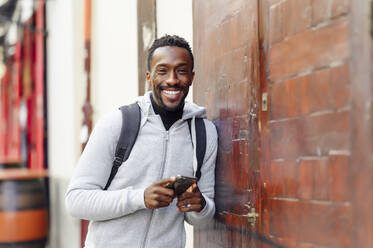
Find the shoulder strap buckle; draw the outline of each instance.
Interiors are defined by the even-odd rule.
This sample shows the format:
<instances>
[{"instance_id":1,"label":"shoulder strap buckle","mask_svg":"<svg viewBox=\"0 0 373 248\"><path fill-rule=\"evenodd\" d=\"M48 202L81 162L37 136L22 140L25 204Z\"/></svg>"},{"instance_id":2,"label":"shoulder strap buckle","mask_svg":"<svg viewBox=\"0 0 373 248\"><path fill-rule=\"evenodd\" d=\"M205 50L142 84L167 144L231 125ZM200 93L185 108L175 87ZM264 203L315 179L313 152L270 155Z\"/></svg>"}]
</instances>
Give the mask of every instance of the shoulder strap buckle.
<instances>
[{"instance_id":1,"label":"shoulder strap buckle","mask_svg":"<svg viewBox=\"0 0 373 248\"><path fill-rule=\"evenodd\" d=\"M113 166L118 167L119 168L123 162L123 158L119 157L115 157L115 158L113 162Z\"/></svg>"}]
</instances>

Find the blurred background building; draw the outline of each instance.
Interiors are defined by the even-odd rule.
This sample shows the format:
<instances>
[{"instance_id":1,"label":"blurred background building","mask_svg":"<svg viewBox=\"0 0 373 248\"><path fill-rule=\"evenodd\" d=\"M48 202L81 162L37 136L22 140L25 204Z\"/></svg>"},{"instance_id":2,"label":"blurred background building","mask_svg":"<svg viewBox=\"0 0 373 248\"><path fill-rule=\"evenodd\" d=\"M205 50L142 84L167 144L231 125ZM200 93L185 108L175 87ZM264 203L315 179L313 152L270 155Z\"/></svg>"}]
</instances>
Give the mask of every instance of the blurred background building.
<instances>
[{"instance_id":1,"label":"blurred background building","mask_svg":"<svg viewBox=\"0 0 373 248\"><path fill-rule=\"evenodd\" d=\"M88 1L64 0L10 0L2 2L0 8L2 60L0 146L0 160L2 164L22 163L22 167L33 169L49 168L50 218L49 247L81 247L81 239L84 235L86 223L72 218L66 213L64 205L64 195L75 165L93 124L104 114L124 104L133 102L136 96L145 92L145 68L146 50L155 38L167 33L183 36L192 44L192 1L135 1L110 0L110 2L99 0ZM184 11L173 11L180 8Z\"/></svg>"},{"instance_id":2,"label":"blurred background building","mask_svg":"<svg viewBox=\"0 0 373 248\"><path fill-rule=\"evenodd\" d=\"M70 217L65 211L64 196L69 180L92 127L102 115L124 104L128 104L148 89L145 80L146 51L154 39L165 34L179 34L190 42L194 50L196 75L193 89L188 99L207 107L208 118L216 124L219 134L219 151L216 174L216 195L217 213L215 219L203 227L195 228L187 227L187 247L235 247L373 247L373 241L373 170L373 161L372 6L372 0L236 0L232 1L178 0L0 0L0 147L1 181L6 179L5 171L12 167L21 167L31 171L48 171L47 190L49 197L49 230L38 234L48 237L47 246L51 248L82 248L87 223ZM0 200L0 219L3 215L2 203L10 201L9 195L2 194ZM0 229L0 244L10 239L1 234L5 229Z\"/></svg>"}]
</instances>

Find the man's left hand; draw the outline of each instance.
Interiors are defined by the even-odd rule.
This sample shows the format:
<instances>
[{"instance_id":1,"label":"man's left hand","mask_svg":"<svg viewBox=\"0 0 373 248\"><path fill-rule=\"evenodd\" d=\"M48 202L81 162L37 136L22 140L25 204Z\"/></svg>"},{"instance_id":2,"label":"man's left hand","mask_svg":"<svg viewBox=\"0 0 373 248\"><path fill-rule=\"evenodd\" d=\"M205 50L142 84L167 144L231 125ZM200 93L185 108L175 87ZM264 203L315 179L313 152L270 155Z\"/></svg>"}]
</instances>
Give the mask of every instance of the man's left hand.
<instances>
[{"instance_id":1,"label":"man's left hand","mask_svg":"<svg viewBox=\"0 0 373 248\"><path fill-rule=\"evenodd\" d=\"M194 183L189 189L179 196L178 197L178 201L176 205L178 210L182 212L190 212L192 211L199 212L205 207L206 203L206 202L199 189L196 183Z\"/></svg>"}]
</instances>

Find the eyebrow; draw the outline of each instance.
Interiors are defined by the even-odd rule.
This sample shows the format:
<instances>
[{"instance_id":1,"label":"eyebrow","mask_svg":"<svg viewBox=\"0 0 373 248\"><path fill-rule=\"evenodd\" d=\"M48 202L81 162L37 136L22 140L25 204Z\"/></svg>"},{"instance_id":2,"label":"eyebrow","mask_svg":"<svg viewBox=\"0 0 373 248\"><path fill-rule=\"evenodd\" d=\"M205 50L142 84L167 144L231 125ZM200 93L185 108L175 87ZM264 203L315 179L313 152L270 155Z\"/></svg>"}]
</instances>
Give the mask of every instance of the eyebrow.
<instances>
[{"instance_id":1,"label":"eyebrow","mask_svg":"<svg viewBox=\"0 0 373 248\"><path fill-rule=\"evenodd\" d=\"M155 66L157 67L155 68L162 67L165 66L163 67L168 67L168 64L159 64ZM177 64L176 67L186 66L189 64L185 63L179 63L181 64Z\"/></svg>"},{"instance_id":2,"label":"eyebrow","mask_svg":"<svg viewBox=\"0 0 373 248\"><path fill-rule=\"evenodd\" d=\"M156 69L163 67L167 67L167 65L165 64L159 64L155 66L155 70Z\"/></svg>"}]
</instances>

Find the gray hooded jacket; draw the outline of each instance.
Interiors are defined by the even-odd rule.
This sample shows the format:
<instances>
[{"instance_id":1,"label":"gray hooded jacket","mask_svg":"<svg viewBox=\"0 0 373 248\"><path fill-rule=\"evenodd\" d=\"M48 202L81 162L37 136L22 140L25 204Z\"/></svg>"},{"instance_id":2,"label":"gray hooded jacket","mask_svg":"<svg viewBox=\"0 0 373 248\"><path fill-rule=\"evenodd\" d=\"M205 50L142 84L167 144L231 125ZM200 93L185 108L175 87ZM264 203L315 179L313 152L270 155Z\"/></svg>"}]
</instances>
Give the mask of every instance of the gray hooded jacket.
<instances>
[{"instance_id":1,"label":"gray hooded jacket","mask_svg":"<svg viewBox=\"0 0 373 248\"><path fill-rule=\"evenodd\" d=\"M119 138L122 122L121 112L117 110L108 114L97 123L91 135L88 143L79 161L65 197L67 209L72 216L90 221L85 247L89 248L158 247L185 247L185 240L184 219L193 226L205 223L213 217L215 211L214 198L214 175L217 150L217 134L215 126L209 121L205 119L207 139L206 153L198 186L206 201L206 205L200 213L194 212L183 213L176 210L176 199L167 207L154 210L146 209L144 202L144 190L153 183L161 179L178 175L193 176L196 169L196 160L191 137L186 119L197 117L205 117L205 109L193 104L186 102L184 108L182 119L175 122L167 132L164 127L160 116L153 114L149 91L143 97L139 97L137 101L141 109L141 121L139 135L127 161L122 164L107 191L103 190L110 174L116 146ZM195 132L192 127L192 136L195 141Z\"/></svg>"}]
</instances>

